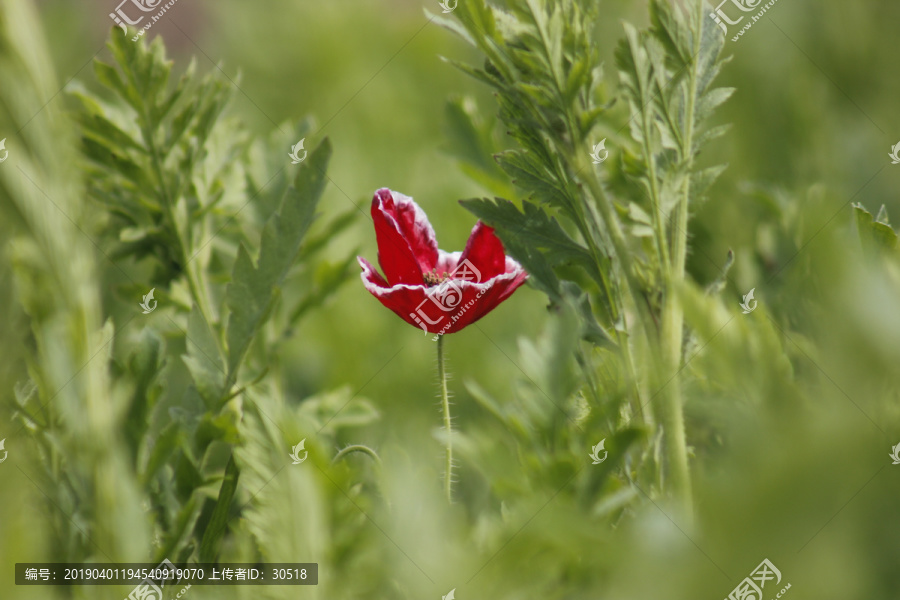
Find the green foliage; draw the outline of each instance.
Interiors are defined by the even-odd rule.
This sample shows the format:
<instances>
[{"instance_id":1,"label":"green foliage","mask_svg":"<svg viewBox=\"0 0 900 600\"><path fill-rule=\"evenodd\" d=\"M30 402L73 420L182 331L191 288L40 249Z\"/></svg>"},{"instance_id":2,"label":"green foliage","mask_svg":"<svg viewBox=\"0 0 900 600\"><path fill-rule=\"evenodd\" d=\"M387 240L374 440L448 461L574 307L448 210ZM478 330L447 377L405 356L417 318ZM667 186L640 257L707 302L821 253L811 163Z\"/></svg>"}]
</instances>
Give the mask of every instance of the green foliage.
<instances>
[{"instance_id":1,"label":"green foliage","mask_svg":"<svg viewBox=\"0 0 900 600\"><path fill-rule=\"evenodd\" d=\"M10 135L6 145L11 151L0 172L0 217L4 251L3 288L10 290L10 316L18 316L27 327L14 331L15 338L4 340L4 362L13 367L0 395L12 419L4 418L2 438L21 460L17 470L12 460L4 463L3 488L18 487L35 494L25 505L41 508L48 560L105 560L111 555L123 560L137 560L144 555L151 536L140 506L139 479L129 463L129 449L119 429L128 406L129 389L110 376L107 367L115 339L121 335L121 327L104 314L96 249L83 232L90 229L92 214L77 170L72 127L58 106L47 106L44 114L19 135ZM0 69L4 81L17 83L0 87L0 128L5 132L19 130L58 89L34 9L29 3L7 2L0 5L0 48L4 48ZM136 379L146 378L156 360L154 348L149 344L146 352L135 361ZM29 510L21 505L4 512L4 529ZM0 585L0 596L11 597L18 592L5 586L13 579L4 576ZM154 392L149 386L139 393L152 402Z\"/></svg>"},{"instance_id":2,"label":"green foliage","mask_svg":"<svg viewBox=\"0 0 900 600\"><path fill-rule=\"evenodd\" d=\"M263 230L258 264L255 268L245 248L241 246L235 264L231 283L226 294L226 302L231 311L231 315L227 330L229 379L234 377L248 347L270 310L278 289L284 280L300 250L301 243L313 219L317 204L325 185L325 170L332 151L327 140L311 152L306 163L300 168L296 181L285 197L280 214L273 217Z\"/></svg>"},{"instance_id":3,"label":"green foliage","mask_svg":"<svg viewBox=\"0 0 900 600\"><path fill-rule=\"evenodd\" d=\"M322 303L348 278L351 256L335 263L319 262L332 236L346 228L352 218L344 214L326 225L304 244L324 188L331 149L325 138L286 182L274 181L284 168L284 153L262 153L225 111L233 86L215 72L199 78L192 64L176 82L170 81L173 64L166 60L162 41L134 43L114 32L108 45L115 63L94 62L102 94L75 83L70 88L80 104L81 144L89 190L104 218L91 232L109 263L95 276L107 280L127 301L127 312L117 304L100 333L97 317L81 317L86 347L66 366L57 367L58 376L76 371L76 364L88 364L101 375L107 367L115 378L115 392L85 391L85 398L109 398L110 412L102 421L110 433L121 425L128 451L114 455L117 469L130 468L141 487L119 490L125 495L143 494L154 510L145 518L129 517L153 533L158 543L152 548L137 534L129 551L132 557L215 560L234 520L241 475L231 450L244 442L241 427L245 389L279 370L269 351L309 311ZM67 445L59 419L70 420L48 406L57 388L81 395L81 391L48 381L46 375L36 370L30 374L39 391L21 395L22 421L57 454ZM65 503L68 514L81 504L85 513L72 523L60 522L61 534L81 521L105 522L90 515L90 477L82 484L77 470L65 476L73 482ZM134 318L135 296L155 287L158 307L142 330L114 341L114 332L127 327ZM59 273L51 277L76 290L95 279L93 273L67 269L65 278L82 278L66 284ZM303 289L296 306L282 306L281 290L288 282ZM65 553L71 559L94 555L85 538L79 552L67 541ZM75 254L87 241L84 229L76 229L68 251ZM252 365L253 381L238 383L241 365ZM278 202L258 184L258 177L274 183ZM112 443L107 433L95 436L98 444ZM70 410L80 402L68 399L60 405ZM304 136L311 126L305 122L296 133ZM247 248L261 247L255 260ZM82 262L93 264L92 248ZM56 215L86 211L82 206ZM50 333L35 321L36 332ZM99 374L92 385L105 385ZM107 360L91 361L100 352ZM36 356L32 364L47 364ZM97 308L101 303L83 298Z\"/></svg>"},{"instance_id":4,"label":"green foliage","mask_svg":"<svg viewBox=\"0 0 900 600\"><path fill-rule=\"evenodd\" d=\"M41 5L42 24L28 0L0 1L0 134L11 154L0 167L0 300L8 313L0 327L0 436L10 453L1 470L0 553L4 565L29 560L308 560L320 563L319 587L193 586L187 596L203 598L439 598L455 587L457 598L723 598L764 555L776 564L796 595L893 600L898 589L896 483L887 453L897 443L900 276L893 225L896 167L883 167L892 84L890 30L896 7L854 13L824 4L798 21L779 11L735 45L726 76L741 94L706 115L728 92L714 92L707 62L692 63L696 41L719 32L707 15L670 13L695 2L651 2L647 29L620 29L617 18L638 19L648 2L593 3L464 1L441 20L476 48L465 49L418 18L363 3L332 5L273 0L269 12L236 0L196 3L203 14L228 25L208 38L174 12L172 19L209 55L241 63L249 76L239 84L256 106L224 105L203 135L202 110L175 123L176 114L230 93L231 83L159 62L156 48L127 46L94 81L60 94L51 61L66 81L95 50L93 16L53 1ZM373 256L371 230L329 185L302 240L279 225L316 199L289 200L299 178L318 174L285 164L287 148L318 129L311 121L251 135L310 105L329 117L413 34L418 36L327 127L340 144L327 175L361 206L367 189L386 184L417 196L443 239L469 231L473 216L443 199L490 195L501 199L464 201L466 208L496 226L509 251L528 268L531 284L475 326L445 340L455 401L457 482L452 506L440 494L432 361L418 330L401 324L357 286L346 286L329 310L321 310L350 275L357 276L353 245ZM678 385L696 509L694 528L665 500L673 489L666 409ZM0 577L2 598L127 597L131 587L24 587ZM452 173L436 153L443 93L480 95L484 82L498 95L509 124L454 95L445 108L443 148L460 162L462 175ZM581 56L591 68L608 55L613 66L586 101L564 94L547 67L584 84ZM252 295L238 343L229 343L238 255ZM485 57L468 89L453 70L435 64L434 53ZM604 136L611 154L602 166L591 165L586 153ZM302 465L291 465L287 452L303 438L310 455ZM736 131L707 145L721 112ZM160 306L144 316L136 303L153 286ZM737 302L754 286L759 307L743 316ZM596 466L586 454L603 438L610 456ZM161 180L142 130L145 120L159 151ZM725 155L731 165L714 188L704 189L711 176ZM270 242L287 250L270 263L261 247ZM45 56L42 29L52 38L56 62ZM682 232L686 240L683 278L676 255ZM597 118L578 143L579 117ZM231 347L245 348L229 379ZM147 100L126 79L133 68ZM72 131L81 129L81 165ZM316 24L298 37L296 22Z\"/></svg>"},{"instance_id":5,"label":"green foliage","mask_svg":"<svg viewBox=\"0 0 900 600\"><path fill-rule=\"evenodd\" d=\"M109 47L116 62L115 66L95 60L95 77L118 102L112 105L77 84L71 87L83 107L78 116L82 127L84 153L90 164L90 192L109 212L108 234L116 233L117 245L109 254L112 259L131 256L136 258L155 257L159 283L167 284L190 266L195 235L200 233L194 224L198 217L216 208L240 174L233 162L238 155L240 138L215 135L215 152L210 145L214 130L232 93L232 86L220 76L211 73L198 81L193 63L174 85L170 82L173 63L166 61L161 38L149 45L134 43L122 36L111 35Z\"/></svg>"},{"instance_id":6,"label":"green foliage","mask_svg":"<svg viewBox=\"0 0 900 600\"><path fill-rule=\"evenodd\" d=\"M536 0L519 0L500 8L483 1L466 3L456 12L467 40L485 53L485 67L457 66L497 90L499 118L519 147L496 155L497 163L527 196L519 208L507 199L463 201L463 205L495 228L510 253L527 267L534 285L547 294L553 306L571 306L581 322L581 337L595 345L618 350L583 362L587 380L602 366L596 360L611 361L632 387L630 409L622 424L638 418L649 426L654 421L644 417L648 385L661 386L670 375L649 381L634 368L634 353L671 374L679 370L682 362L682 314L675 291L684 275L689 207L696 205L723 167L696 167L693 160L704 145L724 132L724 128L701 129L702 124L731 93L730 89L709 87L723 64L719 57L725 40L699 4L684 8L659 0L650 2L651 28L644 33L625 23L625 37L616 51L621 93L632 115L629 122L636 150L619 138L613 151L623 158L609 162L610 183L603 182L587 159L607 105L602 93L598 46L590 23L596 16L596 4L571 0L549 3ZM685 500L690 495L677 382L657 407L667 446L666 457L675 493ZM626 201L639 189L647 201ZM439 21L459 34L460 26ZM639 317L630 322L624 316L631 311Z\"/></svg>"},{"instance_id":7,"label":"green foliage","mask_svg":"<svg viewBox=\"0 0 900 600\"><path fill-rule=\"evenodd\" d=\"M670 223L670 216L679 206L685 188L690 190L689 202L693 211L706 191L725 167L721 166L698 168L694 164L694 159L706 144L727 132L726 126L702 130L702 125L733 92L731 88L709 88L725 62L719 59L725 40L712 20L702 13L695 27L685 20L696 17L696 9L686 13L666 2L651 2L651 30L641 33L629 24L624 25L626 35L617 48L616 57L622 92L632 116L629 122L631 136L637 145L636 156L627 156L625 174L634 185L623 189L640 198L637 207L629 206L629 214L649 214L649 226L658 233L655 243L660 262L672 252L673 240L683 234L677 231L678 223Z\"/></svg>"}]
</instances>

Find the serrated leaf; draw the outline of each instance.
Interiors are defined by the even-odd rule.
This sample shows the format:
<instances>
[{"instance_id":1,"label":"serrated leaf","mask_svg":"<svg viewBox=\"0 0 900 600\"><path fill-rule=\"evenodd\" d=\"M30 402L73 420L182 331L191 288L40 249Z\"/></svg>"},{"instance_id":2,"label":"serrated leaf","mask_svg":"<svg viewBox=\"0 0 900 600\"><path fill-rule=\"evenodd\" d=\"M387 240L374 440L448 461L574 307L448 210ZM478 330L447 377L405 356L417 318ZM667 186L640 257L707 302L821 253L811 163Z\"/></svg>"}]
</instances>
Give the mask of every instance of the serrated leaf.
<instances>
[{"instance_id":1,"label":"serrated leaf","mask_svg":"<svg viewBox=\"0 0 900 600\"><path fill-rule=\"evenodd\" d=\"M650 11L651 31L654 35L664 46L676 68L682 68L693 62L693 41L690 34L692 30L686 23L680 6L675 5L665 0L651 0L649 7Z\"/></svg>"},{"instance_id":2,"label":"serrated leaf","mask_svg":"<svg viewBox=\"0 0 900 600\"><path fill-rule=\"evenodd\" d=\"M695 115L696 120L702 120L709 116L712 112L731 97L735 91L735 88L725 87L721 87L710 91L702 96L697 104Z\"/></svg>"},{"instance_id":3,"label":"serrated leaf","mask_svg":"<svg viewBox=\"0 0 900 600\"><path fill-rule=\"evenodd\" d=\"M455 67L475 79L492 87L501 88L505 85L502 80L486 70L476 68L461 62L441 56L441 60Z\"/></svg>"},{"instance_id":4,"label":"serrated leaf","mask_svg":"<svg viewBox=\"0 0 900 600\"><path fill-rule=\"evenodd\" d=\"M269 312L279 288L300 250L301 242L313 219L317 205L326 184L325 172L331 155L330 143L326 137L301 165L293 184L283 200L279 214L273 215L263 230L258 261L254 264L245 247L241 245L233 270L232 281L226 290L226 304L231 311L226 334L228 350L227 369L229 381L233 381L238 367L255 335Z\"/></svg>"},{"instance_id":5,"label":"serrated leaf","mask_svg":"<svg viewBox=\"0 0 900 600\"><path fill-rule=\"evenodd\" d=\"M566 208L570 207L572 201L564 186L553 173L547 169L544 162L540 161L534 154L524 151L511 150L499 154L495 157L499 165L513 180L516 185L535 197L539 201L553 206Z\"/></svg>"},{"instance_id":6,"label":"serrated leaf","mask_svg":"<svg viewBox=\"0 0 900 600\"><path fill-rule=\"evenodd\" d=\"M217 407L219 401L224 394L225 372L223 363L216 340L198 309L194 307L188 319L188 330L186 334L186 344L188 352L182 358L191 375L194 385L207 407Z\"/></svg>"},{"instance_id":7,"label":"serrated leaf","mask_svg":"<svg viewBox=\"0 0 900 600\"><path fill-rule=\"evenodd\" d=\"M95 76L99 82L114 92L120 97L124 99L135 111L140 111L143 105L143 101L135 89L124 82L119 73L114 67L95 59L94 64Z\"/></svg>"},{"instance_id":8,"label":"serrated leaf","mask_svg":"<svg viewBox=\"0 0 900 600\"><path fill-rule=\"evenodd\" d=\"M117 152L105 144L90 137L84 137L82 146L85 156L96 163L112 170L135 183L149 185L144 169L132 160L123 152Z\"/></svg>"},{"instance_id":9,"label":"serrated leaf","mask_svg":"<svg viewBox=\"0 0 900 600\"><path fill-rule=\"evenodd\" d=\"M691 188L694 198L701 198L711 186L726 169L728 165L718 165L694 172L691 176Z\"/></svg>"},{"instance_id":10,"label":"serrated leaf","mask_svg":"<svg viewBox=\"0 0 900 600\"><path fill-rule=\"evenodd\" d=\"M570 238L555 219L549 216L537 206L527 201L522 201L523 211L521 211L510 201L498 198L493 201L485 199L464 200L460 202L464 207L486 223L504 232L509 237L515 236L539 249L544 251L550 263L554 265L573 261L586 269L592 269L594 265L588 250Z\"/></svg>"},{"instance_id":11,"label":"serrated leaf","mask_svg":"<svg viewBox=\"0 0 900 600\"><path fill-rule=\"evenodd\" d=\"M588 295L572 282L564 282L562 286L564 296L572 307L579 318L581 323L581 334L586 340L599 347L615 348L619 346L609 332L599 325L592 309Z\"/></svg>"}]
</instances>

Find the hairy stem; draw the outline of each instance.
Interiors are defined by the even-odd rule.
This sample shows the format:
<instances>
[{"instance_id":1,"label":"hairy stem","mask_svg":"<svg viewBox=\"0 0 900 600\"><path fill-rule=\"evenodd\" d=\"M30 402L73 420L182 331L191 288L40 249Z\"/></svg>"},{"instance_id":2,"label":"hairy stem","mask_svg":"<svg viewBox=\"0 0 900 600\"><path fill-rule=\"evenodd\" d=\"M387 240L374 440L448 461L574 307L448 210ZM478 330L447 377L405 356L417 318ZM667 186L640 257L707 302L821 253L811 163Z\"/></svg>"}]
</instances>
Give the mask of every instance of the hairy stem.
<instances>
[{"instance_id":1,"label":"hairy stem","mask_svg":"<svg viewBox=\"0 0 900 600\"><path fill-rule=\"evenodd\" d=\"M651 128L649 111L643 110L642 125L643 149L648 168L648 176L651 190L652 218L654 226L658 256L664 279L668 270L669 260L668 239L666 233L665 217L662 208L661 193L660 195L656 165L650 145Z\"/></svg>"},{"instance_id":2,"label":"hairy stem","mask_svg":"<svg viewBox=\"0 0 900 600\"><path fill-rule=\"evenodd\" d=\"M452 503L452 468L453 464L452 453L452 429L445 364L444 347L444 335L438 336L437 347L437 354L438 376L440 385L442 402L444 423L447 437L446 444L446 460L444 482L444 490L448 503Z\"/></svg>"},{"instance_id":3,"label":"hairy stem","mask_svg":"<svg viewBox=\"0 0 900 600\"><path fill-rule=\"evenodd\" d=\"M687 235L690 193L690 177L686 177L675 213L675 222L672 234L674 240L663 314L662 341L663 361L666 377L675 377L681 365L683 338L683 308L676 294L684 279L687 243ZM667 386L663 399L663 411L664 441L673 491L688 519L692 510L692 493L687 454L680 383L675 379ZM689 73L687 104L685 114L685 129L681 151L682 158L688 165L692 164L694 124L699 64L697 58L699 53L700 33L696 33L694 41L694 57ZM696 32L702 32L703 11L697 8L692 15L697 19Z\"/></svg>"}]
</instances>

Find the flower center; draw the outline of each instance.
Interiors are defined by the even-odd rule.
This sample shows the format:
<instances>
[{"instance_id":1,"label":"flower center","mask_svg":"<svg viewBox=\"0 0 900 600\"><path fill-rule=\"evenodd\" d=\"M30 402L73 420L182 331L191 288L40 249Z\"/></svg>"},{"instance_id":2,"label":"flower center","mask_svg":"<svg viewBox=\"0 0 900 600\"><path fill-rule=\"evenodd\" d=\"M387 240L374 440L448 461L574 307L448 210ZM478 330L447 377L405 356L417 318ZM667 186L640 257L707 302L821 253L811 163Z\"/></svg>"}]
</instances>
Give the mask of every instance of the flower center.
<instances>
[{"instance_id":1,"label":"flower center","mask_svg":"<svg viewBox=\"0 0 900 600\"><path fill-rule=\"evenodd\" d=\"M429 287L437 285L449 279L450 279L450 273L444 272L439 275L434 267L431 272L427 272L423 273L423 280L425 284Z\"/></svg>"}]
</instances>

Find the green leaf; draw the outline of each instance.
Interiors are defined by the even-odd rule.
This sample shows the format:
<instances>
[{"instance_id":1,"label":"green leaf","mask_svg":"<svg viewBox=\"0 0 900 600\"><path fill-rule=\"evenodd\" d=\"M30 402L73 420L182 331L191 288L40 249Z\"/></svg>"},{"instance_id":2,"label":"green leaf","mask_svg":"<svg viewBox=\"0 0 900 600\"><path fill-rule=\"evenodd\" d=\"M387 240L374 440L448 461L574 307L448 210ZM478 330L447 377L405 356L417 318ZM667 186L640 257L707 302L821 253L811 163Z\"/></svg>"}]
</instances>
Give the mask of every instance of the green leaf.
<instances>
[{"instance_id":1,"label":"green leaf","mask_svg":"<svg viewBox=\"0 0 900 600\"><path fill-rule=\"evenodd\" d=\"M498 180L497 184L503 186L508 181L502 171L492 157L495 151L493 137L493 122L483 123L478 119L477 108L472 98L456 97L449 100L445 105L445 121L444 134L447 139L446 152L484 174L487 178Z\"/></svg>"},{"instance_id":2,"label":"green leaf","mask_svg":"<svg viewBox=\"0 0 900 600\"><path fill-rule=\"evenodd\" d=\"M582 337L596 346L614 348L618 346L611 334L598 324L592 309L588 295L582 291L578 286L570 282L564 282L563 287L564 296L580 319L582 329L581 333Z\"/></svg>"},{"instance_id":3,"label":"green leaf","mask_svg":"<svg viewBox=\"0 0 900 600\"><path fill-rule=\"evenodd\" d=\"M676 71L685 68L694 60L693 51L693 42L691 34L691 28L686 22L680 7L674 5L666 0L651 0L650 7L651 32L663 45Z\"/></svg>"},{"instance_id":4,"label":"green leaf","mask_svg":"<svg viewBox=\"0 0 900 600\"><path fill-rule=\"evenodd\" d=\"M855 203L853 206L857 227L862 243L867 250L887 250L894 251L900 248L898 241L898 235L888 223L887 212L883 205L876 220L861 204Z\"/></svg>"},{"instance_id":5,"label":"green leaf","mask_svg":"<svg viewBox=\"0 0 900 600\"><path fill-rule=\"evenodd\" d=\"M241 245L233 270L232 281L226 290L226 304L231 311L226 334L228 349L227 370L229 383L233 381L239 366L251 342L267 316L282 283L300 250L302 240L313 220L317 205L326 183L325 170L331 155L330 143L326 137L299 168L293 185L286 194L279 214L273 215L263 230L258 261L255 266L245 247Z\"/></svg>"},{"instance_id":6,"label":"green leaf","mask_svg":"<svg viewBox=\"0 0 900 600\"><path fill-rule=\"evenodd\" d=\"M159 434L153 442L153 446L147 461L144 471L140 476L145 484L151 481L168 461L183 440L182 430L177 422L172 422Z\"/></svg>"},{"instance_id":7,"label":"green leaf","mask_svg":"<svg viewBox=\"0 0 900 600\"><path fill-rule=\"evenodd\" d=\"M118 71L112 66L95 59L94 64L95 76L99 82L114 92L120 97L124 99L135 111L140 111L143 104L143 100L134 88L127 85L122 79Z\"/></svg>"},{"instance_id":8,"label":"green leaf","mask_svg":"<svg viewBox=\"0 0 900 600\"><path fill-rule=\"evenodd\" d=\"M490 225L500 230L507 238L518 238L544 252L550 264L555 266L564 263L575 263L590 271L594 266L592 258L587 249L570 238L555 219L549 216L536 205L527 201L522 202L522 212L510 201L498 198L493 201L486 199L476 199L459 201L465 208Z\"/></svg>"},{"instance_id":9,"label":"green leaf","mask_svg":"<svg viewBox=\"0 0 900 600\"><path fill-rule=\"evenodd\" d=\"M541 161L535 154L521 150L511 150L496 155L496 160L503 170L511 177L516 185L535 197L539 201L556 207L567 208L571 207L573 201L564 183L560 182L555 173L548 169L545 162Z\"/></svg>"},{"instance_id":10,"label":"green leaf","mask_svg":"<svg viewBox=\"0 0 900 600\"><path fill-rule=\"evenodd\" d=\"M239 476L239 470L232 455L227 463L223 480L213 512L204 532L199 551L199 558L201 562L215 562L218 553L219 543L226 530L230 518L229 513L236 490Z\"/></svg>"},{"instance_id":11,"label":"green leaf","mask_svg":"<svg viewBox=\"0 0 900 600\"><path fill-rule=\"evenodd\" d=\"M426 8L423 8L424 14L429 21L458 35L471 45L475 47L476 43L475 40L463 26L453 19L434 14Z\"/></svg>"},{"instance_id":12,"label":"green leaf","mask_svg":"<svg viewBox=\"0 0 900 600\"><path fill-rule=\"evenodd\" d=\"M225 378L225 370L214 335L196 306L191 311L188 321L188 330L186 334L186 343L188 352L182 359L189 371L197 391L207 407L214 408L221 399L224 392Z\"/></svg>"},{"instance_id":13,"label":"green leaf","mask_svg":"<svg viewBox=\"0 0 900 600\"><path fill-rule=\"evenodd\" d=\"M357 260L354 251L344 260L338 263L324 262L318 265L313 276L313 282L312 289L305 295L297 306L291 313L288 322L291 327L311 309L322 304L330 297L346 282L358 272Z\"/></svg>"},{"instance_id":14,"label":"green leaf","mask_svg":"<svg viewBox=\"0 0 900 600\"><path fill-rule=\"evenodd\" d=\"M729 248L726 258L726 262L723 266L719 275L706 289L706 293L710 295L718 295L724 290L727 283L728 274L734 263L735 257L734 252Z\"/></svg>"}]
</instances>

